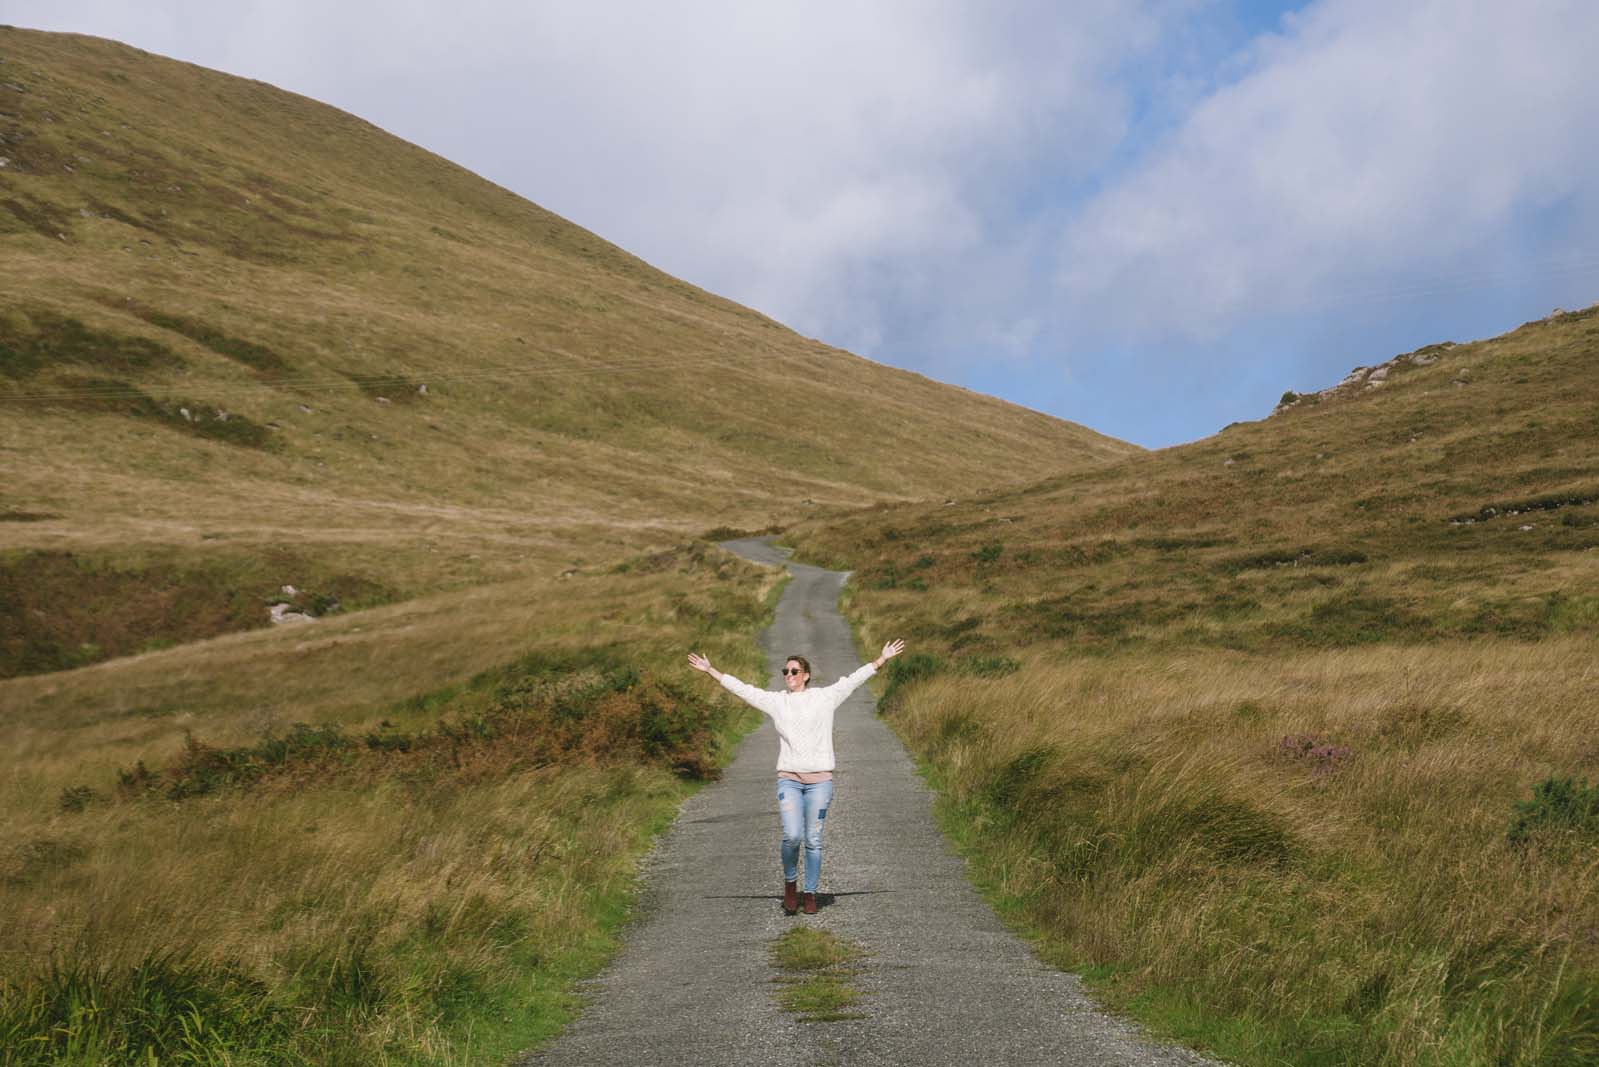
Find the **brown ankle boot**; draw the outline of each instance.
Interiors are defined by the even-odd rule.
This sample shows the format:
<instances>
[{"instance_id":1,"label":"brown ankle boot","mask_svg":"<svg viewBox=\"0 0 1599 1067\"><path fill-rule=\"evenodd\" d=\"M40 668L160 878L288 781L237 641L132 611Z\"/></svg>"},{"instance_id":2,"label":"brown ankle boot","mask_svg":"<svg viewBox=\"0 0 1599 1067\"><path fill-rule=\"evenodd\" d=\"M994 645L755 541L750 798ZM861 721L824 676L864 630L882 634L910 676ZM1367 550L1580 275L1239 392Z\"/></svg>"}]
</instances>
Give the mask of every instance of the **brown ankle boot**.
<instances>
[{"instance_id":1,"label":"brown ankle boot","mask_svg":"<svg viewBox=\"0 0 1599 1067\"><path fill-rule=\"evenodd\" d=\"M805 892L801 898L803 912L808 915L814 915L817 911L817 903L815 893Z\"/></svg>"},{"instance_id":2,"label":"brown ankle boot","mask_svg":"<svg viewBox=\"0 0 1599 1067\"><path fill-rule=\"evenodd\" d=\"M785 881L782 907L786 914L793 915L798 911L799 903L796 881Z\"/></svg>"}]
</instances>

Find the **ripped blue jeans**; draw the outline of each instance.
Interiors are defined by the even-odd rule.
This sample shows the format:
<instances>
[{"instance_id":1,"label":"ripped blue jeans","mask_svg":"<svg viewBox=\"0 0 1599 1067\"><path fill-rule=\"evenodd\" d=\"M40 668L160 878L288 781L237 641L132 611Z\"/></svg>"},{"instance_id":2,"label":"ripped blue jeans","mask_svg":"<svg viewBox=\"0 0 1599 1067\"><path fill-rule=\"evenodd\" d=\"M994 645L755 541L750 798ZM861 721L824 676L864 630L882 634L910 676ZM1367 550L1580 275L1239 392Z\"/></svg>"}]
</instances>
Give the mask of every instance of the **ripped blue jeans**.
<instances>
[{"instance_id":1,"label":"ripped blue jeans","mask_svg":"<svg viewBox=\"0 0 1599 1067\"><path fill-rule=\"evenodd\" d=\"M820 874L824 823L833 792L833 782L829 781L808 785L780 777L777 781L777 795L782 834L781 855L785 881L797 881L799 852L803 843L805 854L805 872L803 892L816 893Z\"/></svg>"}]
</instances>

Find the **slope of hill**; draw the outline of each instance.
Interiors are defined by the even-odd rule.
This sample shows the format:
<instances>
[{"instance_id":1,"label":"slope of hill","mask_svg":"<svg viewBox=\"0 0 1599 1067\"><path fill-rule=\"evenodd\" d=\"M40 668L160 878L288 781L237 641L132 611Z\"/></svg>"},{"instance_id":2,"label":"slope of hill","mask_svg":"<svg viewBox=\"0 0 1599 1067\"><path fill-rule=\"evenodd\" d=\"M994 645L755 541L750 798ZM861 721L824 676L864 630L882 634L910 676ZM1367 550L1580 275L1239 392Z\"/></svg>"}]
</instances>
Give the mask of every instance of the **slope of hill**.
<instances>
[{"instance_id":1,"label":"slope of hill","mask_svg":"<svg viewBox=\"0 0 1599 1067\"><path fill-rule=\"evenodd\" d=\"M533 570L547 573L612 559L718 526L760 528L830 508L975 490L1000 470L1041 476L1137 451L1080 427L870 362L796 335L763 316L674 279L553 214L347 114L271 87L149 55L105 40L0 28L0 407L6 474L0 492L0 550L53 552L9 573L52 574L49 588L18 594L27 613L102 595L101 584L144 595L146 633L175 641L265 617L261 598L288 584L352 606ZM76 621L57 615L58 633L28 638L46 649L12 670L71 665L127 648L108 619ZM248 590L247 602L176 608L227 582ZM167 614L188 616L189 628L161 623Z\"/></svg>"},{"instance_id":2,"label":"slope of hill","mask_svg":"<svg viewBox=\"0 0 1599 1067\"><path fill-rule=\"evenodd\" d=\"M1574 1064L1599 1060L1599 699L1592 681L1599 639L1599 306L1549 317L1488 341L1431 347L1352 374L1339 388L1286 401L1272 418L1234 426L1200 442L943 506L905 506L799 525L786 535L815 559L857 570L850 611L871 633L901 632L922 656L905 658L887 701L995 888L1062 958L1099 976L1106 995L1142 1010L1155 1024L1243 1063Z\"/></svg>"},{"instance_id":3,"label":"slope of hill","mask_svg":"<svg viewBox=\"0 0 1599 1067\"><path fill-rule=\"evenodd\" d=\"M0 28L0 674L0 1050L15 1064L500 1062L555 1030L576 1008L570 984L599 965L626 913L639 855L696 780L715 774L739 716L692 684L681 650L700 647L726 666L758 671L757 633L776 579L692 540L715 527L758 528L831 509L976 490L997 470L1038 474L1100 463L1138 450L1083 429L839 352L668 276L538 207L349 116L294 95L97 40ZM271 603L323 616L315 624L263 628Z\"/></svg>"},{"instance_id":4,"label":"slope of hill","mask_svg":"<svg viewBox=\"0 0 1599 1067\"><path fill-rule=\"evenodd\" d=\"M1529 324L1500 338L1402 356L1378 382L1302 400L1261 423L1237 424L1206 440L1012 490L981 494L950 505L913 506L802 525L794 534L813 552L850 560L874 603L931 617L947 613L961 621L954 647L972 650L1069 638L1077 652L1151 646L1283 651L1390 640L1411 643L1469 636L1533 637L1590 630L1599 618L1592 592L1599 545L1599 409L1589 382L1599 345L1599 307ZM987 610L959 610L974 593Z\"/></svg>"}]
</instances>

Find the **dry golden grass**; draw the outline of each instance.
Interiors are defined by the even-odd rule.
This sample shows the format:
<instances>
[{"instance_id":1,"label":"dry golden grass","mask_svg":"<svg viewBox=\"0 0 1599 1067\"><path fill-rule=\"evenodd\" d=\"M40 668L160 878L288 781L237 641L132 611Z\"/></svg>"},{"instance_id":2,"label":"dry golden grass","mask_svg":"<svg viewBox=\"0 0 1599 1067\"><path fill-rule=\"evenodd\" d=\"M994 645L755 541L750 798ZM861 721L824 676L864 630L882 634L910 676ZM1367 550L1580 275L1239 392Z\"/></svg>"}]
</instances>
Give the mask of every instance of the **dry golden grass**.
<instances>
[{"instance_id":1,"label":"dry golden grass","mask_svg":"<svg viewBox=\"0 0 1599 1067\"><path fill-rule=\"evenodd\" d=\"M657 556L714 528L758 529L833 509L974 490L1000 469L1036 474L1098 464L1138 450L1091 431L839 352L668 276L540 208L350 116L294 95L94 39L0 28L7 81L21 86L0 121L8 164L0 173L0 578L0 676L0 723L5 914L0 991L0 1038L54 1033L61 1062L143 1061L132 1008L61 1016L51 1004L121 1004L147 985L173 1004L192 978L220 1043L181 1054L249 1062L455 1061L505 1054L561 1017L564 982L595 961L625 901L628 864L684 788L656 766L626 766L583 748L563 770L509 776L502 752L473 780L289 775L178 802L118 794L116 771L145 763L163 785L190 732L207 746L246 746L299 722L426 732L444 709L463 723L496 698L482 676L528 654L610 655L668 686L688 645L747 662L771 575L697 551ZM163 619L211 584L227 595L204 603L219 632L259 623L279 587L356 590L380 607L171 647L194 634ZM262 1015L258 987L302 1016Z\"/></svg>"},{"instance_id":2,"label":"dry golden grass","mask_svg":"<svg viewBox=\"0 0 1599 1067\"><path fill-rule=\"evenodd\" d=\"M88 960L117 974L150 957L176 952L194 963L233 967L261 981L286 1003L318 1004L318 983L334 982L338 966L361 968L371 986L372 1011L359 1018L331 1017L327 1023L361 1030L342 1039L371 1053L385 1048L407 1062L438 1062L467 1057L488 1037L461 1033L448 1011L450 996L471 996L519 1018L511 1031L525 1040L547 1035L572 1006L565 989L573 970L595 965L609 942L598 922L630 896L640 848L685 794L685 786L662 769L577 767L455 790L419 788L395 781L362 791L308 785L298 794L100 808L13 840L30 852L31 868L10 863L5 967L17 979L51 959Z\"/></svg>"},{"instance_id":3,"label":"dry golden grass","mask_svg":"<svg viewBox=\"0 0 1599 1067\"><path fill-rule=\"evenodd\" d=\"M1599 470L1593 465L1599 422L1589 383L1599 342L1599 307L1531 323L1502 337L1440 351L1434 363L1398 362L1385 385L1228 429L1204 441L942 506L904 505L803 523L786 534L809 558L855 569L846 607L863 632L903 633L913 646L886 701L948 799L951 819L994 887L1066 962L1089 969L1107 995L1163 1028L1242 1063L1577 1064L1599 1061L1599 835L1546 830L1513 844L1511 825L1543 781L1599 782Z\"/></svg>"},{"instance_id":4,"label":"dry golden grass","mask_svg":"<svg viewBox=\"0 0 1599 1067\"><path fill-rule=\"evenodd\" d=\"M8 78L23 86L3 121L9 164L0 175L0 422L5 426L0 511L55 516L40 522L0 522L0 553L47 546L92 554L133 543L202 554L216 540L256 552L284 543L343 552L406 594L607 560L724 526L755 530L827 509L975 489L1005 469L1029 478L1138 451L1085 429L873 363L795 335L765 317L659 273L616 247L440 159L314 101L96 39L0 28Z\"/></svg>"},{"instance_id":5,"label":"dry golden grass","mask_svg":"<svg viewBox=\"0 0 1599 1067\"><path fill-rule=\"evenodd\" d=\"M211 744L237 745L300 722L368 726L383 716L410 730L427 724L434 711L406 708L408 698L445 689L535 648L553 652L608 645L630 648L641 658L663 657L673 638L686 638L731 595L759 602L771 591L777 576L714 551L703 569L692 565L692 552L666 570L576 575L568 579L531 579L474 587L326 620L232 635L71 671L0 681L0 701L9 711L0 728L7 766L0 788L0 809L9 813L48 811L61 788L93 780L107 781L117 768L170 762L190 731ZM710 637L735 650L751 635Z\"/></svg>"},{"instance_id":6,"label":"dry golden grass","mask_svg":"<svg viewBox=\"0 0 1599 1067\"><path fill-rule=\"evenodd\" d=\"M930 760L947 798L973 819L966 831L995 883L1076 966L1113 966L1121 999L1160 992L1211 1014L1254 1019L1292 1060L1339 1047L1362 1063L1562 1063L1593 1044L1592 1020L1563 1014L1593 1007L1594 989L1570 981L1599 971L1599 853L1572 841L1517 848L1507 837L1513 807L1537 780L1590 768L1599 756L1599 708L1590 640L1567 638L1530 647L1502 643L1342 650L1274 660L1229 653L1120 657L1064 663L1035 657L1006 679L940 678L923 684L895 721L921 755Z\"/></svg>"},{"instance_id":7,"label":"dry golden grass","mask_svg":"<svg viewBox=\"0 0 1599 1067\"><path fill-rule=\"evenodd\" d=\"M728 663L757 664L752 638L776 590L777 575L710 548L692 547L635 561L624 571L478 587L297 627L242 634L78 670L2 682L7 755L0 787L0 880L7 916L0 953L0 1037L28 1041L42 1025L19 1021L69 974L85 975L102 1015L38 1016L62 1032L137 1036L136 1015L113 1008L129 975L164 958L212 991L243 975L253 992L232 1013L221 1003L197 1007L217 1039L204 1053L256 1062L454 1062L504 1056L550 1034L575 1010L569 983L602 962L629 900L640 852L691 787L666 766L605 749L604 721L592 741L551 766L473 736L449 762L375 758L309 759L275 774L181 800L159 780L149 792L118 787L117 771L144 760L157 774L175 764L189 730L215 747L245 744L299 722L333 724L359 734L385 718L390 734L424 734L443 721L463 730L520 684L517 673L473 679L535 650L547 663L596 653L658 681L688 680L682 649L705 646ZM127 1050L56 1048L62 1062L131 1061L144 1056L136 1040ZM271 1014L262 1049L230 1030L248 1031L261 1011Z\"/></svg>"}]
</instances>

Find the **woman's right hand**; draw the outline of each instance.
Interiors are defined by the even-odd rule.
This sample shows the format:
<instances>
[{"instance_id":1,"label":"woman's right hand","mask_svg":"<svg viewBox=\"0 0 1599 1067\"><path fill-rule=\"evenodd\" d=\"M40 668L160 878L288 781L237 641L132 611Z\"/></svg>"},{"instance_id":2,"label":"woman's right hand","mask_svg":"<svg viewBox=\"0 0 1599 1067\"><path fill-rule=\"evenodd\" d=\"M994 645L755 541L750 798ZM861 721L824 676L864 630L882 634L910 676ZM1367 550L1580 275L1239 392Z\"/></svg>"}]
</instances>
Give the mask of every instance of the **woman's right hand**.
<instances>
[{"instance_id":1,"label":"woman's right hand","mask_svg":"<svg viewBox=\"0 0 1599 1067\"><path fill-rule=\"evenodd\" d=\"M698 653L690 652L688 656L689 665L694 669L701 672L714 675L717 673L706 657Z\"/></svg>"}]
</instances>

